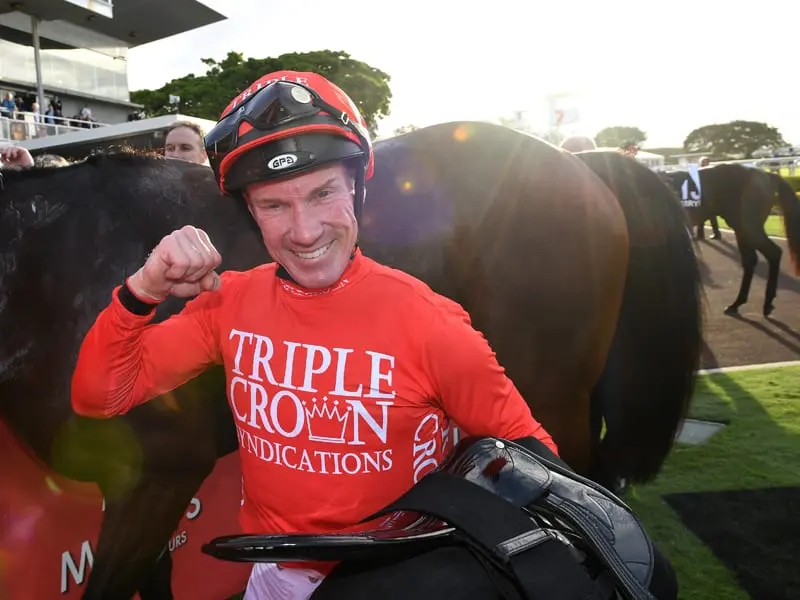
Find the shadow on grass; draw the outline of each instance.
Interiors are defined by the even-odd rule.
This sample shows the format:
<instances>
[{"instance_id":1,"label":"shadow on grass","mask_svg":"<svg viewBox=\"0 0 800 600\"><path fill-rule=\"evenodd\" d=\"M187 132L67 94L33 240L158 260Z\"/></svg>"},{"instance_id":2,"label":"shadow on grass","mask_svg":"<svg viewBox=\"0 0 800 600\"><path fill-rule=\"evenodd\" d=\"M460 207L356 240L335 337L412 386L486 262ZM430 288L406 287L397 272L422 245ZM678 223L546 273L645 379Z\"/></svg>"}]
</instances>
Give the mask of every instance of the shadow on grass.
<instances>
[{"instance_id":1,"label":"shadow on grass","mask_svg":"<svg viewBox=\"0 0 800 600\"><path fill-rule=\"evenodd\" d=\"M673 562L680 578L682 600L719 599L784 599L800 597L800 578L796 564L800 520L792 513L800 497L800 368L709 375L699 380L691 414L693 418L730 423L702 446L677 445L656 483L633 490L629 500L654 537ZM787 496L797 500L787 505Z\"/></svg>"}]
</instances>

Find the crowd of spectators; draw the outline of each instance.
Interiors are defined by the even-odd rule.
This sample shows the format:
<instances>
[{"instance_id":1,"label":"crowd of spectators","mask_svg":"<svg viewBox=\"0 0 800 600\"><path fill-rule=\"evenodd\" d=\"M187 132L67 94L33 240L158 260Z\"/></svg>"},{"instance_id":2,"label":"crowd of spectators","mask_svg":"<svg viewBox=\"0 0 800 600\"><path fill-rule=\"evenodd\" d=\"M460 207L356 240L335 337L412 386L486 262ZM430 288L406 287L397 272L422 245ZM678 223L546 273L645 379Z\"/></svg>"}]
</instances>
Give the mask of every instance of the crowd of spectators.
<instances>
[{"instance_id":1,"label":"crowd of spectators","mask_svg":"<svg viewBox=\"0 0 800 600\"><path fill-rule=\"evenodd\" d=\"M5 91L0 102L0 119L6 118L0 124L0 137L14 141L20 141L57 134L57 126L65 126L73 128L92 128L97 121L93 118L91 108L84 106L79 113L70 117L63 117L62 104L57 95L47 99L47 108L43 111L35 95L29 93L16 95L10 91Z\"/></svg>"},{"instance_id":2,"label":"crowd of spectators","mask_svg":"<svg viewBox=\"0 0 800 600\"><path fill-rule=\"evenodd\" d=\"M161 151L166 158L182 160L208 166L208 161L204 146L204 130L191 121L176 121L166 131L164 145ZM5 144L0 141L0 169L24 169L34 167L60 167L70 165L70 161L58 155L46 153L33 157L27 149L21 146L13 144Z\"/></svg>"}]
</instances>

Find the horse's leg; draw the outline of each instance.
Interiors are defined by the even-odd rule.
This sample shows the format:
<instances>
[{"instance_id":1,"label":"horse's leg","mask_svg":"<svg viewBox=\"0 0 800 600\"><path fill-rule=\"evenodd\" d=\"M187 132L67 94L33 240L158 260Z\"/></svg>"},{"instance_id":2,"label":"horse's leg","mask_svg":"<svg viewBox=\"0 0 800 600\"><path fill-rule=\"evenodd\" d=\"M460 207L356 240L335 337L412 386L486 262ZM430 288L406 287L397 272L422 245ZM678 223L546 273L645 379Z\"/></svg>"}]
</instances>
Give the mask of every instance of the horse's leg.
<instances>
[{"instance_id":1,"label":"horse's leg","mask_svg":"<svg viewBox=\"0 0 800 600\"><path fill-rule=\"evenodd\" d=\"M782 249L765 234L758 236L754 243L755 248L764 256L768 263L769 267L763 310L764 317L768 317L774 310L774 302L777 292L777 287L780 270L780 264L782 256Z\"/></svg>"},{"instance_id":2,"label":"horse's leg","mask_svg":"<svg viewBox=\"0 0 800 600\"><path fill-rule=\"evenodd\" d=\"M88 600L115 598L127 600L139 590L142 600L171 600L171 561L167 547L169 539L179 523L181 516L210 470L206 472L144 475L136 487L116 498L110 498L106 493L106 507L91 576L82 598Z\"/></svg>"},{"instance_id":3,"label":"horse's leg","mask_svg":"<svg viewBox=\"0 0 800 600\"><path fill-rule=\"evenodd\" d=\"M123 467L128 463L117 461L106 466L100 485L107 504L99 538L95 561L84 598L130 598L138 591L142 600L171 600L171 560L168 549L168 543L181 518L203 481L213 470L218 452L219 425L227 407L220 369L205 373L171 393L172 411L163 413L156 403L137 408L129 423L139 444L142 459L139 467Z\"/></svg>"},{"instance_id":4,"label":"horse's leg","mask_svg":"<svg viewBox=\"0 0 800 600\"><path fill-rule=\"evenodd\" d=\"M169 550L169 544L165 544L160 556L157 560L156 565L150 570L149 575L139 587L139 596L141 600L168 600L172 599L171 585L172 573L172 566L171 553Z\"/></svg>"},{"instance_id":5,"label":"horse's leg","mask_svg":"<svg viewBox=\"0 0 800 600\"><path fill-rule=\"evenodd\" d=\"M721 235L719 227L717 215L712 213L709 220L711 224L713 232L712 239L721 239Z\"/></svg>"},{"instance_id":6,"label":"horse's leg","mask_svg":"<svg viewBox=\"0 0 800 600\"><path fill-rule=\"evenodd\" d=\"M757 262L757 256L755 248L750 243L743 241L737 234L737 244L741 257L743 272L739 292L734 302L725 309L724 314L729 315L738 314L738 308L747 302L752 279Z\"/></svg>"}]
</instances>

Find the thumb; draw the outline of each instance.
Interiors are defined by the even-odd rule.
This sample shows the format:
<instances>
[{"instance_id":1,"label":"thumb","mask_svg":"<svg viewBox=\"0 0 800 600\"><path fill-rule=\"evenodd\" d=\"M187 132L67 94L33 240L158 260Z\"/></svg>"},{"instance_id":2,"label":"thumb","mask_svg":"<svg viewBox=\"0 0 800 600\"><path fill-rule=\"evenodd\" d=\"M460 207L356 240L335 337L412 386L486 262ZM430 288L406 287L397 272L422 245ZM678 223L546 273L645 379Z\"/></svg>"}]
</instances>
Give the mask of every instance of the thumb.
<instances>
[{"instance_id":1,"label":"thumb","mask_svg":"<svg viewBox=\"0 0 800 600\"><path fill-rule=\"evenodd\" d=\"M218 291L221 287L221 277L214 271L212 271L207 274L198 282L199 286L202 291Z\"/></svg>"}]
</instances>

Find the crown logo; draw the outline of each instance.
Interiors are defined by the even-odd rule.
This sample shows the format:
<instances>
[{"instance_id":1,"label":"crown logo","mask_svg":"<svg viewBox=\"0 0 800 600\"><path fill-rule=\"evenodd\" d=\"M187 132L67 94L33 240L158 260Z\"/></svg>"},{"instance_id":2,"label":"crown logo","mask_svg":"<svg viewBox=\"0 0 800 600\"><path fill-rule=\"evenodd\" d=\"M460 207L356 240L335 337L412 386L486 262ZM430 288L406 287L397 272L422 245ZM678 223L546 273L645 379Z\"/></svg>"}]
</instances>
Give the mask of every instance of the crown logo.
<instances>
[{"instance_id":1,"label":"crown logo","mask_svg":"<svg viewBox=\"0 0 800 600\"><path fill-rule=\"evenodd\" d=\"M333 407L329 406L327 397L323 397L322 402L318 402L317 398L312 399L313 407L309 410L307 403L303 401L305 408L307 429L309 440L328 443L345 443L345 432L351 408L349 405L343 413L338 409L339 401L333 401Z\"/></svg>"}]
</instances>

